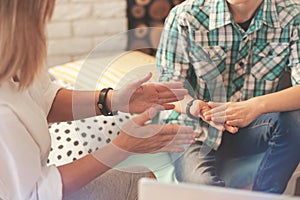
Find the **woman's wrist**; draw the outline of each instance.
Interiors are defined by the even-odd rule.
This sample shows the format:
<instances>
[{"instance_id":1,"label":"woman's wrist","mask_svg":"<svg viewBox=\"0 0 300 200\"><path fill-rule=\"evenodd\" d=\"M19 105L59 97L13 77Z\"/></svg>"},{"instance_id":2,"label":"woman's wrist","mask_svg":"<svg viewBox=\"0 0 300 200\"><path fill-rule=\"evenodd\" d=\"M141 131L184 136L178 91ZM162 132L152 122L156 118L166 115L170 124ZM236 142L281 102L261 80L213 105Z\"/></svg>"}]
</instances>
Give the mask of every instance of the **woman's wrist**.
<instances>
[{"instance_id":1,"label":"woman's wrist","mask_svg":"<svg viewBox=\"0 0 300 200\"><path fill-rule=\"evenodd\" d=\"M112 97L114 90L112 89L113 90L109 90L107 94L106 103L107 110L110 112L112 112Z\"/></svg>"},{"instance_id":2,"label":"woman's wrist","mask_svg":"<svg viewBox=\"0 0 300 200\"><path fill-rule=\"evenodd\" d=\"M98 101L97 102L97 106L101 114L105 116L112 116L116 114L116 108L115 110L112 105L115 105L112 103L113 97L112 99L113 91L115 91L111 88L103 88L99 93ZM113 112L114 110L115 112Z\"/></svg>"},{"instance_id":3,"label":"woman's wrist","mask_svg":"<svg viewBox=\"0 0 300 200\"><path fill-rule=\"evenodd\" d=\"M107 166L111 167L111 168L123 161L127 159L129 156L133 155L132 153L127 151L119 146L113 142L111 142L111 143L105 146L98 150L91 153L96 159Z\"/></svg>"}]
</instances>

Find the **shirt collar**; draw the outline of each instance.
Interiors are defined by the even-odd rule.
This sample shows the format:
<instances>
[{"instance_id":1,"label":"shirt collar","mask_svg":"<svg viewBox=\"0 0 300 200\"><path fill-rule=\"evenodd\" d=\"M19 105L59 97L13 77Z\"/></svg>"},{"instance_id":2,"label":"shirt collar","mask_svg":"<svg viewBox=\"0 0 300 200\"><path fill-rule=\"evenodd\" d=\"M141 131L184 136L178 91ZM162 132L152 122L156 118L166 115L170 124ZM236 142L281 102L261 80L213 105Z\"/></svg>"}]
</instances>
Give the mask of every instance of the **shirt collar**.
<instances>
[{"instance_id":1,"label":"shirt collar","mask_svg":"<svg viewBox=\"0 0 300 200\"><path fill-rule=\"evenodd\" d=\"M231 19L232 17L226 2L226 0L209 0L210 9L209 14L209 30L211 30L222 27L226 25L231 23Z\"/></svg>"},{"instance_id":2,"label":"shirt collar","mask_svg":"<svg viewBox=\"0 0 300 200\"><path fill-rule=\"evenodd\" d=\"M214 30L214 29L222 27L229 24L233 22L232 16L227 5L226 0L208 0L210 7L209 12L208 10L209 16L209 30ZM255 30L259 29L262 25L263 23L270 27L278 28L280 27L280 23L278 13L276 7L275 0L264 0L262 4L259 9L255 19L254 27L250 28Z\"/></svg>"},{"instance_id":3,"label":"shirt collar","mask_svg":"<svg viewBox=\"0 0 300 200\"><path fill-rule=\"evenodd\" d=\"M255 20L261 20L262 22L270 27L279 28L280 26L280 22L278 14L276 7L276 5L275 0L264 0L263 5L263 9L260 9L260 12L262 12L262 14L259 19L259 15L258 18Z\"/></svg>"}]
</instances>

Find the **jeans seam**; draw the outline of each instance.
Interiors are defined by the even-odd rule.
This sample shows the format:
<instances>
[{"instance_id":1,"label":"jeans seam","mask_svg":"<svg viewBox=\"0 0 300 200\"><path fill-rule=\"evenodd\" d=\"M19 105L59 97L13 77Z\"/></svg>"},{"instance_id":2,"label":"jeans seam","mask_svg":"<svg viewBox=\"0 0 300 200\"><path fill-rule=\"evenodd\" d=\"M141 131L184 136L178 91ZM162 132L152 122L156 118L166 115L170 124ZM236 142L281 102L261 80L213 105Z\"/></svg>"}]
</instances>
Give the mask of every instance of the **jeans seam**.
<instances>
[{"instance_id":1,"label":"jeans seam","mask_svg":"<svg viewBox=\"0 0 300 200\"><path fill-rule=\"evenodd\" d=\"M263 160L260 164L260 166L257 172L257 177L255 181L254 186L258 184L256 183L261 183L262 177L263 175L259 173L258 172L264 169L266 164L269 160L269 156L267 156L265 160L264 158ZM269 152L266 152L266 156L268 153L272 153L273 148L271 148Z\"/></svg>"},{"instance_id":2,"label":"jeans seam","mask_svg":"<svg viewBox=\"0 0 300 200\"><path fill-rule=\"evenodd\" d=\"M267 125L271 127L274 127L274 124L270 122L262 122L264 123L257 124L253 126L252 126L248 128L254 129L252 128L257 128L258 127Z\"/></svg>"},{"instance_id":3,"label":"jeans seam","mask_svg":"<svg viewBox=\"0 0 300 200\"><path fill-rule=\"evenodd\" d=\"M262 180L263 175L258 173L259 171L263 170L267 162L269 162L269 160L270 156L268 155L272 154L275 144L275 141L272 145L268 144L269 145L271 145L267 148L270 149L270 150L266 152L264 157L265 157L260 164L260 166L257 172L257 177L254 183L254 187L258 183L260 184ZM273 137L271 138L276 137L278 136L278 132L277 130L273 132L272 136Z\"/></svg>"}]
</instances>

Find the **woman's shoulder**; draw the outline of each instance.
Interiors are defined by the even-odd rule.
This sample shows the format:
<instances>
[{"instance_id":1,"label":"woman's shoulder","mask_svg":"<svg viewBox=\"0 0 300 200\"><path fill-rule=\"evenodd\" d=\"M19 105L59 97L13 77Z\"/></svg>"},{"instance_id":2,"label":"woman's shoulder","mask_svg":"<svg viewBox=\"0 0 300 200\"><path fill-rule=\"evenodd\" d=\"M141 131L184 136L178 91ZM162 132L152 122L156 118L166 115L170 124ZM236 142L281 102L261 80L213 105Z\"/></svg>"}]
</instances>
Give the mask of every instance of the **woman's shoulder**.
<instances>
[{"instance_id":1,"label":"woman's shoulder","mask_svg":"<svg viewBox=\"0 0 300 200\"><path fill-rule=\"evenodd\" d=\"M18 84L15 82L11 80L9 80L0 84L0 104L4 105L4 104L13 102L16 98L16 95L21 92L20 91L18 88Z\"/></svg>"}]
</instances>

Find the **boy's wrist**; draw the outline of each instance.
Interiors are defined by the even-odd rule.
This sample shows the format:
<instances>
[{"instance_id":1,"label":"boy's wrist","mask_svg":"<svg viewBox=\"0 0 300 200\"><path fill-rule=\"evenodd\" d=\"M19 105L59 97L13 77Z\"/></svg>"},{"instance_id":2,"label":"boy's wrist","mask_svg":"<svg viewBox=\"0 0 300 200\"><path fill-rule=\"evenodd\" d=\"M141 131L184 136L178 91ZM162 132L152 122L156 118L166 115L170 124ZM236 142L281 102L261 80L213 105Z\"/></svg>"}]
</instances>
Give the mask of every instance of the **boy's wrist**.
<instances>
[{"instance_id":1,"label":"boy's wrist","mask_svg":"<svg viewBox=\"0 0 300 200\"><path fill-rule=\"evenodd\" d=\"M199 120L199 117L194 116L191 112L191 107L192 107L194 102L198 100L197 99L193 99L191 100L187 103L186 110L186 115L190 118L195 120Z\"/></svg>"},{"instance_id":2,"label":"boy's wrist","mask_svg":"<svg viewBox=\"0 0 300 200\"><path fill-rule=\"evenodd\" d=\"M266 109L267 105L266 107L266 102L264 101L264 97L263 99L261 95L260 97L255 97L248 100L249 101L251 102L252 106L253 107L255 112L257 112L258 115L261 115L267 113Z\"/></svg>"}]
</instances>

